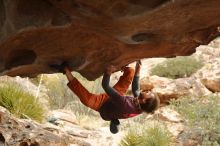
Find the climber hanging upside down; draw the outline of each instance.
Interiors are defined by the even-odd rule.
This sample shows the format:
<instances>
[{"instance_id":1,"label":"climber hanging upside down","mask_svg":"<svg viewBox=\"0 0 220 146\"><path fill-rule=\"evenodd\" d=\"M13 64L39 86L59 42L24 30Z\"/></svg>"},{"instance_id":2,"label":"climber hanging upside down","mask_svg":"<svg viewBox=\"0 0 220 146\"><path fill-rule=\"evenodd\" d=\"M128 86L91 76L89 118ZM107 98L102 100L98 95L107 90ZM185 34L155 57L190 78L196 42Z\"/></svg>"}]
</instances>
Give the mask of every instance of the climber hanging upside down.
<instances>
[{"instance_id":1,"label":"climber hanging upside down","mask_svg":"<svg viewBox=\"0 0 220 146\"><path fill-rule=\"evenodd\" d=\"M158 107L160 102L158 97L155 93L151 92L146 93L139 91L139 77L141 65L141 61L137 61L136 64L135 70L130 67L123 67L123 74L112 89L109 84L111 74L117 70L114 66L108 66L103 76L102 82L102 86L106 93L100 94L93 94L89 92L82 85L72 74L67 65L63 68L69 82L67 85L79 98L82 103L86 106L100 113L103 120L110 121L110 131L114 134L118 132L118 127L120 123L118 119L126 119L135 116L144 112L147 113L153 113ZM125 95L131 83L132 83L132 90L133 96L129 96Z\"/></svg>"}]
</instances>

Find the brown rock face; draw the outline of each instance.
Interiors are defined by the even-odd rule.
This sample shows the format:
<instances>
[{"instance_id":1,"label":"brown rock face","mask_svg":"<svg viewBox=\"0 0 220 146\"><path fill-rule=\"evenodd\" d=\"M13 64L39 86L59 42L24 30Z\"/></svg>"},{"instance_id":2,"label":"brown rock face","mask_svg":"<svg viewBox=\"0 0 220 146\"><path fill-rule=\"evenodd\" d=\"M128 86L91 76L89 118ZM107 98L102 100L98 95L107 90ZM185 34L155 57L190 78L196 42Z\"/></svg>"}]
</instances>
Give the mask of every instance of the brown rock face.
<instances>
[{"instance_id":1,"label":"brown rock face","mask_svg":"<svg viewBox=\"0 0 220 146\"><path fill-rule=\"evenodd\" d=\"M201 44L206 44L220 34L217 27L220 26L220 0L146 0L119 0L115 1L109 0L0 0L0 69L1 75L6 74L12 76L18 75L23 76L33 76L42 73L50 73L59 72L50 65L59 65L64 61L69 62L71 68L79 72L89 80L93 80L101 75L107 65L112 64L119 68L131 62L141 58L156 57L170 57L180 55L188 55L194 52L196 47Z\"/></svg>"}]
</instances>

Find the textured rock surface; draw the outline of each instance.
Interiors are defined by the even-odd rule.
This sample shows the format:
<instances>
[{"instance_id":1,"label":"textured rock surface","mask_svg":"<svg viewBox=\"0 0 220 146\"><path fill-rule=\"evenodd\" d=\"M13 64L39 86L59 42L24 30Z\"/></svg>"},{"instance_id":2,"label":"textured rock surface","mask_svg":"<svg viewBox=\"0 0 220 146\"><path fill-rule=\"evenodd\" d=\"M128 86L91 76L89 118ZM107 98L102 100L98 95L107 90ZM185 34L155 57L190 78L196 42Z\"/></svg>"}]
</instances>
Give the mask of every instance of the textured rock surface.
<instances>
[{"instance_id":1,"label":"textured rock surface","mask_svg":"<svg viewBox=\"0 0 220 146\"><path fill-rule=\"evenodd\" d=\"M141 89L146 91L147 90L151 90L158 94L162 104L164 104L168 103L171 99L175 99L181 96L187 95L202 96L208 95L212 93L200 82L200 79L197 79L193 77L176 79L177 80L168 79L163 77L151 76L152 77L147 77L142 79L141 82ZM149 87L153 86L152 87L152 88Z\"/></svg>"},{"instance_id":2,"label":"textured rock surface","mask_svg":"<svg viewBox=\"0 0 220 146\"><path fill-rule=\"evenodd\" d=\"M60 131L59 133L55 134L47 130L46 130L40 125L30 120L20 120L10 115L10 113L5 109L0 106L0 138L0 144L3 145L14 146L35 145L39 145L46 146L50 145L57 146L68 146L70 142L71 138L72 137Z\"/></svg>"},{"instance_id":3,"label":"textured rock surface","mask_svg":"<svg viewBox=\"0 0 220 146\"><path fill-rule=\"evenodd\" d=\"M195 47L201 44L206 44L219 34L218 27L220 24L220 1L218 0L152 0L148 1L142 0L118 0L116 1L106 0L32 0L0 0L0 71L2 75L5 74L12 76L18 75L23 76L32 76L41 73L52 73L58 71L50 67L52 65L59 65L63 60L68 61L73 69L75 69L88 79L92 80L101 75L106 65L111 64L115 65L120 68L120 67L133 61L139 58L152 57L170 57L178 55L187 55L195 52Z\"/></svg>"},{"instance_id":4,"label":"textured rock surface","mask_svg":"<svg viewBox=\"0 0 220 146\"><path fill-rule=\"evenodd\" d=\"M12 115L4 108L0 106L0 145L15 146L94 146L92 145L99 146L116 146L119 138L120 134L112 135L110 132L108 127L103 127L97 130L88 130L79 126L73 123L75 123L73 118L70 118L72 115L70 111L66 111L62 110L53 112L51 116L55 117L54 124L48 123L40 124L29 119L20 119L16 118ZM68 117L68 120L65 119Z\"/></svg>"},{"instance_id":5,"label":"textured rock surface","mask_svg":"<svg viewBox=\"0 0 220 146\"><path fill-rule=\"evenodd\" d=\"M206 64L196 75L196 77L200 78L202 84L208 89L213 92L220 92L220 69L219 71L220 65L220 39L216 39L218 40L212 42L210 45L211 46L202 46L197 48L196 54L202 58L206 63Z\"/></svg>"},{"instance_id":6,"label":"textured rock surface","mask_svg":"<svg viewBox=\"0 0 220 146\"><path fill-rule=\"evenodd\" d=\"M141 76L142 78L140 83L141 89L147 91L151 90L157 93L161 99L161 103L165 103L169 102L170 99L174 98L178 98L178 97L183 95L204 96L212 94L212 92L220 92L220 69L219 71L220 65L220 38L218 38L213 41L207 46L200 46L196 48L196 52L191 56L202 59L204 63L204 66L198 71L190 77L186 78L182 78L176 79L175 80L162 77L154 76L150 76L149 73L152 68L157 64L164 60L166 58L158 58L146 59L142 61L144 66L143 71L142 69ZM149 61L155 62L153 63L149 63Z\"/></svg>"}]
</instances>

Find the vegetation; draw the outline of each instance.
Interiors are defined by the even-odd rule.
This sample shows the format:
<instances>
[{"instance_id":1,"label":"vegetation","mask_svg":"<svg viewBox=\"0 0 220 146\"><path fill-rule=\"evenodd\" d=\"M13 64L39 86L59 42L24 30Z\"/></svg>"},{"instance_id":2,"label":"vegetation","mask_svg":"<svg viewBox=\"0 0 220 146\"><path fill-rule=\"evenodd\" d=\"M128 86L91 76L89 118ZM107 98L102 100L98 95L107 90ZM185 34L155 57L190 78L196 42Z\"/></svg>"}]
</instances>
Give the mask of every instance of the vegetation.
<instances>
[{"instance_id":1,"label":"vegetation","mask_svg":"<svg viewBox=\"0 0 220 146\"><path fill-rule=\"evenodd\" d=\"M65 109L68 109L73 111L78 118L80 123L80 121L81 117L96 116L95 112L93 112L95 111L85 106L79 101L73 101L69 103L65 106Z\"/></svg>"},{"instance_id":2,"label":"vegetation","mask_svg":"<svg viewBox=\"0 0 220 146\"><path fill-rule=\"evenodd\" d=\"M191 128L191 130L197 131L199 131L199 132L201 139L201 145L205 145L203 146L210 145L220 145L220 97L212 95L213 96L209 96L198 98L192 99L188 97L183 97L176 100L171 101L171 106L180 113L184 117ZM187 132L192 133L192 131Z\"/></svg>"},{"instance_id":3,"label":"vegetation","mask_svg":"<svg viewBox=\"0 0 220 146\"><path fill-rule=\"evenodd\" d=\"M70 110L75 113L77 120L78 123L85 128L92 129L93 129L100 126L101 124L105 124L98 114L98 113L87 107L82 104L77 96L67 87L67 83L68 81L66 77L64 75L60 74L55 74L53 75L43 75L42 82L42 86L45 86L47 90L47 93L49 97L50 108L53 109L57 109L64 108ZM78 73L74 72L73 74L83 85L90 92L95 94L102 93L104 92L101 85L101 78L96 79L98 80L93 81L89 81ZM36 78L32 79L32 82L36 84L38 86L40 82L40 76L36 77Z\"/></svg>"},{"instance_id":4,"label":"vegetation","mask_svg":"<svg viewBox=\"0 0 220 146\"><path fill-rule=\"evenodd\" d=\"M67 79L64 75L60 74L54 74L52 75L43 75L41 84L46 87L47 91L47 94L49 97L50 108L53 109L57 109L64 108L69 102L74 101L79 101L78 97L68 88L67 84L68 80ZM101 78L100 78L95 81L89 81L83 77L78 73L74 72L73 74L83 85L86 89L92 93L99 93L104 92L101 86ZM40 76L36 76L38 77L32 79L31 81L38 86L40 83Z\"/></svg>"},{"instance_id":5,"label":"vegetation","mask_svg":"<svg viewBox=\"0 0 220 146\"><path fill-rule=\"evenodd\" d=\"M131 125L127 133L121 141L120 144L120 146L166 146L170 145L171 141L171 137L166 127L162 125L163 124L157 122L149 123L149 121L148 121L143 124L138 123L138 124Z\"/></svg>"},{"instance_id":6,"label":"vegetation","mask_svg":"<svg viewBox=\"0 0 220 146\"><path fill-rule=\"evenodd\" d=\"M44 92L41 89L42 87L46 89L46 92L45 92L49 97L48 102L49 100L50 108L51 109L59 109L64 108L67 103L71 101L72 101L72 95L73 95L68 88L66 84L67 84L67 80L66 77L61 74L53 74L51 75L40 75L35 78L32 78L31 81L37 86L41 85L40 86L40 92Z\"/></svg>"},{"instance_id":7,"label":"vegetation","mask_svg":"<svg viewBox=\"0 0 220 146\"><path fill-rule=\"evenodd\" d=\"M87 129L94 129L100 127L100 125L104 124L104 121L100 118L99 113L85 106L79 101L75 100L77 101L73 101L69 103L65 106L65 109L70 110L75 114L76 118L78 124Z\"/></svg>"},{"instance_id":8,"label":"vegetation","mask_svg":"<svg viewBox=\"0 0 220 146\"><path fill-rule=\"evenodd\" d=\"M34 96L27 92L26 92L16 84L15 84L9 83L11 84L1 85L0 90L0 106L2 106L9 110L9 111L15 115L20 118L27 118L27 117L40 122L43 120L44 116L44 110L40 103L38 101Z\"/></svg>"},{"instance_id":9,"label":"vegetation","mask_svg":"<svg viewBox=\"0 0 220 146\"><path fill-rule=\"evenodd\" d=\"M42 80L42 84L44 84L47 89L47 93L49 97L50 108L53 109L57 109L64 108L66 104L70 101L72 101L72 96L70 92L68 91L68 87L66 85L66 78L65 80L64 76L57 74L53 75L48 75L50 76L44 75Z\"/></svg>"},{"instance_id":10,"label":"vegetation","mask_svg":"<svg viewBox=\"0 0 220 146\"><path fill-rule=\"evenodd\" d=\"M185 77L188 77L194 73L203 66L203 64L201 60L198 60L190 56L186 56L188 57L181 57L171 58L167 60L162 63L161 63L154 67L151 71L151 75L156 75L161 77L165 77L173 79Z\"/></svg>"}]
</instances>

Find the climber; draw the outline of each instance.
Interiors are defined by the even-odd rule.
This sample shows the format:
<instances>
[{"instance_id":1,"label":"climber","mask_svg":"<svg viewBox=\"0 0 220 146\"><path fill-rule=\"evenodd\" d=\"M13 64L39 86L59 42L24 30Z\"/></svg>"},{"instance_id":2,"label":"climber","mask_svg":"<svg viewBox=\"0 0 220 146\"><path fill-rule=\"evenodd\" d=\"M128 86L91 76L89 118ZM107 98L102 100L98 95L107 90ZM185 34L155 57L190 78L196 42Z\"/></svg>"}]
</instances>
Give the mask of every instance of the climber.
<instances>
[{"instance_id":1,"label":"climber","mask_svg":"<svg viewBox=\"0 0 220 146\"><path fill-rule=\"evenodd\" d=\"M148 113L152 113L158 108L159 104L159 98L155 93L151 92L148 93L142 92L139 93L139 74L141 66L141 62L137 61L136 65L135 70L130 67L124 67L122 71L124 72L117 83L115 84L113 88L109 86L110 77L112 73L116 71L116 68L113 66L109 66L106 70L103 77L102 84L103 88L106 93L98 94L93 94L89 92L82 85L72 74L68 66L64 66L64 72L66 75L69 82L67 85L79 98L82 103L86 106L94 110L99 112L103 120L110 121L110 131L114 134L118 132L118 127L120 123L118 119L124 119L128 118L133 117L144 112ZM131 83L132 81L132 87L133 97L124 95Z\"/></svg>"}]
</instances>

